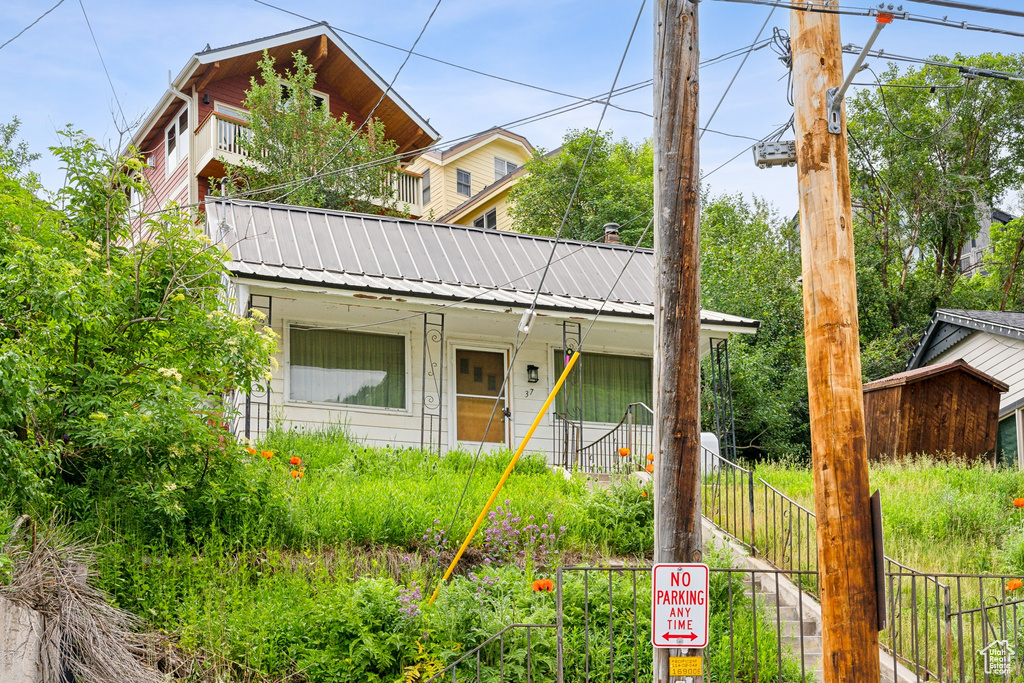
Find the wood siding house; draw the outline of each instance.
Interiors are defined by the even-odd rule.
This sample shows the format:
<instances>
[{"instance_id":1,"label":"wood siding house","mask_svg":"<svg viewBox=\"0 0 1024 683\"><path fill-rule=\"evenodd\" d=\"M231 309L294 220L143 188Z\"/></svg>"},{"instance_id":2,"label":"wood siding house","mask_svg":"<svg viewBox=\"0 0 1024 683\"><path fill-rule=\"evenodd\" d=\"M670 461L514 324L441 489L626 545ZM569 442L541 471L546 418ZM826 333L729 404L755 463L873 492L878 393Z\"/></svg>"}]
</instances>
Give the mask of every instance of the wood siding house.
<instances>
[{"instance_id":1,"label":"wood siding house","mask_svg":"<svg viewBox=\"0 0 1024 683\"><path fill-rule=\"evenodd\" d=\"M236 433L254 438L273 423L294 429L341 425L364 443L447 451L458 447L512 447L525 433L562 370L565 349L576 349L605 298L604 309L585 341L580 362L529 448L560 464L566 421L580 430L579 439L587 444L608 432L634 402L652 406L654 339L654 253L641 248L631 257L628 245L560 241L537 301L537 318L518 352L519 327L555 242L550 238L473 227L250 202L210 200L206 214L210 237L230 248L231 293L240 314L261 310L280 339L277 364L266 394L256 387L251 395L238 397ZM756 333L757 321L704 310L700 347L690 351L703 356L729 335ZM496 398L507 416L499 410L489 429L487 423ZM504 390L502 380L514 356L514 366Z\"/></svg>"},{"instance_id":2,"label":"wood siding house","mask_svg":"<svg viewBox=\"0 0 1024 683\"><path fill-rule=\"evenodd\" d=\"M1000 394L1009 388L1006 384L975 369L961 359L903 372L863 385L868 458L873 461L897 459L910 455L926 454L938 457L950 457L970 461L986 460L994 462L996 451Z\"/></svg>"},{"instance_id":3,"label":"wood siding house","mask_svg":"<svg viewBox=\"0 0 1024 683\"><path fill-rule=\"evenodd\" d=\"M295 51L302 51L318 74L314 89L334 117L346 116L357 125L362 123L387 89L387 83L325 23L221 48L207 49L193 55L174 79L142 125L131 143L148 158L147 176L154 190L150 197L134 199L137 209L148 212L159 210L172 200L199 206L209 192L211 180L224 176L223 160L237 162L241 157L239 142L249 124L243 102L252 77L258 77L258 63L265 51L275 59L278 72L291 67ZM384 123L386 136L397 143L399 153L415 154L439 140L439 133L392 89L373 114ZM399 201L414 216L420 216L422 191L418 174L405 173L394 181Z\"/></svg>"},{"instance_id":4,"label":"wood siding house","mask_svg":"<svg viewBox=\"0 0 1024 683\"><path fill-rule=\"evenodd\" d=\"M1009 389L1000 397L997 448L999 462L1004 465L1024 468L1024 312L973 311L969 310L939 309L935 313L908 362L907 369L911 370L962 359L972 367L1006 384Z\"/></svg>"}]
</instances>

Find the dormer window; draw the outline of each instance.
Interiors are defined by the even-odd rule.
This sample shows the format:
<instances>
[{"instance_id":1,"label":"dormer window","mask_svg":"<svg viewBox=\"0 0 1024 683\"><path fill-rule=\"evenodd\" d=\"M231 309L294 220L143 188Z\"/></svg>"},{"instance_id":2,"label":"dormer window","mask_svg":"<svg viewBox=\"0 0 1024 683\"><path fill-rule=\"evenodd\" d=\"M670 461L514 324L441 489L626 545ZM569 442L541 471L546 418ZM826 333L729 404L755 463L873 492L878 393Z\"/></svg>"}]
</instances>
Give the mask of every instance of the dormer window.
<instances>
[{"instance_id":1,"label":"dormer window","mask_svg":"<svg viewBox=\"0 0 1024 683\"><path fill-rule=\"evenodd\" d=\"M169 177L188 156L189 150L189 115L187 104L180 111L165 130L165 168L166 176Z\"/></svg>"}]
</instances>

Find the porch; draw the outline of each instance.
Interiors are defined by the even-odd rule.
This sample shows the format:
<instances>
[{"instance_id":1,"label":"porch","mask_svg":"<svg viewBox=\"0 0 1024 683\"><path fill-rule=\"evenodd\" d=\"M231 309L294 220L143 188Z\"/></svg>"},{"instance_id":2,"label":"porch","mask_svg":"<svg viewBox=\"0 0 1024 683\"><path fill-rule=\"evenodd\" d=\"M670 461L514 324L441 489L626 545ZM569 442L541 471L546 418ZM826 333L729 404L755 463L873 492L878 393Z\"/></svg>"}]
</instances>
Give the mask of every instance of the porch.
<instances>
[{"instance_id":1,"label":"porch","mask_svg":"<svg viewBox=\"0 0 1024 683\"><path fill-rule=\"evenodd\" d=\"M243 143L248 133L249 122L244 119L224 112L214 111L209 114L196 131L195 150L197 175L201 177L214 178L224 177L225 172L225 163L237 164L244 158ZM402 169L391 177L390 186L399 205L414 218L422 217L422 175ZM370 198L371 204L382 205L383 201L378 198Z\"/></svg>"}]
</instances>

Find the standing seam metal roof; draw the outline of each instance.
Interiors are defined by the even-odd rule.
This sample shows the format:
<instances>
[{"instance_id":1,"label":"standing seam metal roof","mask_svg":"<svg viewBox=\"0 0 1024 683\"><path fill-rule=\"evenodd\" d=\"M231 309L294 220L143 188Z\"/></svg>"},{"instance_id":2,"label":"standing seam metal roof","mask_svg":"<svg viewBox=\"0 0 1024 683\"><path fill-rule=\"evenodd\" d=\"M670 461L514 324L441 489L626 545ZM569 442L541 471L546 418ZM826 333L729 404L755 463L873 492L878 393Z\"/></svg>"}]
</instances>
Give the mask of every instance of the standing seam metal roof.
<instances>
[{"instance_id":1,"label":"standing seam metal roof","mask_svg":"<svg viewBox=\"0 0 1024 683\"><path fill-rule=\"evenodd\" d=\"M211 235L230 249L230 269L239 276L447 299L476 298L479 302L529 306L554 242L552 238L472 227L274 204L211 199L206 206ZM561 240L555 247L555 254L538 301L538 308L595 312L607 296L607 314L653 318L655 263L653 250L637 249L630 265L609 297L609 288L627 262L632 246ZM756 330L758 321L706 310L701 313L703 322Z\"/></svg>"}]
</instances>

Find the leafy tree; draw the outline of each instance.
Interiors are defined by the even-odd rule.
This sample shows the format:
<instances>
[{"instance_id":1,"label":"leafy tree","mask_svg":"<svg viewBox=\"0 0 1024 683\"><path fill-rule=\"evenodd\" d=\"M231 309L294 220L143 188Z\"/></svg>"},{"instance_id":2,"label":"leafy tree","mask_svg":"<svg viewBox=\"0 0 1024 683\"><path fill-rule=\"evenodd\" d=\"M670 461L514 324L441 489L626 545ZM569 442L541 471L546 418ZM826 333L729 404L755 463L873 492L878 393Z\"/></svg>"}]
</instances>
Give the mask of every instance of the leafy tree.
<instances>
[{"instance_id":1,"label":"leafy tree","mask_svg":"<svg viewBox=\"0 0 1024 683\"><path fill-rule=\"evenodd\" d=\"M888 327L918 326L922 315L943 304L957 283L963 245L978 233L980 213L1020 185L1024 174L1024 83L992 78L964 78L954 69L925 66L901 73L892 65L880 79L887 87L861 90L850 104L852 194L859 207L858 259L863 259L882 291ZM986 54L975 57L957 55L953 61L973 68L1020 72L1024 67L1024 56ZM930 268L933 277L917 271Z\"/></svg>"},{"instance_id":2,"label":"leafy tree","mask_svg":"<svg viewBox=\"0 0 1024 683\"><path fill-rule=\"evenodd\" d=\"M759 320L762 326L754 336L734 336L730 341L730 360L738 447L744 457L788 454L801 455L809 452L806 373L804 358L802 292L799 282L801 266L796 226L780 217L765 200L756 199L748 203L741 195L704 196L701 226L701 264L702 306ZM705 429L712 427L709 391L703 392Z\"/></svg>"},{"instance_id":3,"label":"leafy tree","mask_svg":"<svg viewBox=\"0 0 1024 683\"><path fill-rule=\"evenodd\" d=\"M64 167L68 184L41 202L33 179L20 174L9 141L0 150L0 494L40 509L59 503L68 514L87 516L92 505L135 506L153 534L181 521L199 528L227 509L226 500L238 501L253 493L238 475L241 448L221 426L228 413L225 393L264 381L275 341L253 321L233 315L223 294L226 253L207 238L187 212L172 209L150 217L130 215L129 190L147 193L141 156L113 157L79 132L62 131L63 144L52 150Z\"/></svg>"},{"instance_id":4,"label":"leafy tree","mask_svg":"<svg viewBox=\"0 0 1024 683\"><path fill-rule=\"evenodd\" d=\"M244 102L250 113L250 127L241 144L245 155L238 165L225 164L232 193L244 190L250 198L265 201L276 201L305 206L372 213L397 213L400 209L391 182L398 170L398 162L393 158L398 144L386 138L383 123L375 118L359 128L343 114L336 119L312 91L318 77L300 50L293 54L293 67L278 74L274 58L265 52L259 64L260 78L253 77Z\"/></svg>"},{"instance_id":5,"label":"leafy tree","mask_svg":"<svg viewBox=\"0 0 1024 683\"><path fill-rule=\"evenodd\" d=\"M620 237L624 242L632 244L640 237L649 219L648 215L653 205L653 147L650 139L635 145L624 139L615 143L610 132L598 134L592 130L570 130L565 135L560 149L548 154L539 149L526 165L527 175L509 192L510 212L517 230L533 234L554 235L561 224L592 142L593 147L569 210L562 236L569 239L603 240L603 226L610 221L623 225ZM653 245L653 232L648 230L645 246Z\"/></svg>"}]
</instances>

